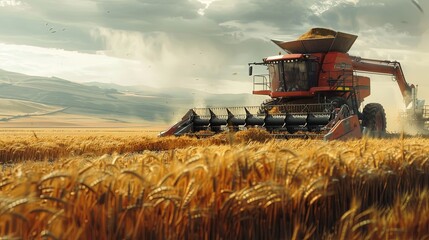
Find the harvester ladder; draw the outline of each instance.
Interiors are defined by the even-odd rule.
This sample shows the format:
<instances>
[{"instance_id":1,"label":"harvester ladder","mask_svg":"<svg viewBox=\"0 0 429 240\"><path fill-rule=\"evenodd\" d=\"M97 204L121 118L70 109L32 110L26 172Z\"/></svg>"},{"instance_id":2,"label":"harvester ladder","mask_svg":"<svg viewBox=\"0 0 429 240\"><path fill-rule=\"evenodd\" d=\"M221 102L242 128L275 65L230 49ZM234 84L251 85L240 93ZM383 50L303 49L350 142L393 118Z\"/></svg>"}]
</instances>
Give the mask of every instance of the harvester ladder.
<instances>
[{"instance_id":1,"label":"harvester ladder","mask_svg":"<svg viewBox=\"0 0 429 240\"><path fill-rule=\"evenodd\" d=\"M358 109L359 105L357 99L357 95L355 89L355 76L353 73L352 78L352 87L349 88L351 88L350 95L352 103L352 106L353 114L358 114Z\"/></svg>"},{"instance_id":2,"label":"harvester ladder","mask_svg":"<svg viewBox=\"0 0 429 240\"><path fill-rule=\"evenodd\" d=\"M429 105L425 105L423 109L423 118L427 120L428 122L429 120Z\"/></svg>"},{"instance_id":3,"label":"harvester ladder","mask_svg":"<svg viewBox=\"0 0 429 240\"><path fill-rule=\"evenodd\" d=\"M425 105L423 108L423 121L424 127L428 132L429 130L429 105Z\"/></svg>"}]
</instances>

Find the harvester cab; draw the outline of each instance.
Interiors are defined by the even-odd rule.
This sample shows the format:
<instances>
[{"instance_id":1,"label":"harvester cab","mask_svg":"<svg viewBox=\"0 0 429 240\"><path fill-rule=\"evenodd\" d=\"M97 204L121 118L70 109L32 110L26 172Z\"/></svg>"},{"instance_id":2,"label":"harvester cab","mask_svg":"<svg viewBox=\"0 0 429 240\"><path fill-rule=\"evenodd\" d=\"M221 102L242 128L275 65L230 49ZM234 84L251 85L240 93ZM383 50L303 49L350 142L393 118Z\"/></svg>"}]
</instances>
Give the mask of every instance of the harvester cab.
<instances>
[{"instance_id":1,"label":"harvester cab","mask_svg":"<svg viewBox=\"0 0 429 240\"><path fill-rule=\"evenodd\" d=\"M356 35L339 32L321 28L314 28L295 41L284 42L272 40L277 45L287 53L264 58L261 62L249 63L249 74L253 79L253 94L271 97L260 106L250 107L211 108L190 109L186 115L176 124L160 134L160 136L192 134L197 135L203 130L205 136L225 131L238 131L245 128L260 127L265 129L276 136L287 137L323 138L326 140L360 138L364 132L375 136L382 136L386 131L386 117L383 107L377 103L366 104L362 111L359 110L364 99L370 95L370 81L368 77L357 75L362 72L389 74L395 76L406 104L415 103L423 103L412 98L413 87L406 82L399 62L382 61L351 56L347 53L357 39ZM263 74L253 74L253 66L262 66L268 71ZM415 114L425 114L414 111Z\"/></svg>"}]
</instances>

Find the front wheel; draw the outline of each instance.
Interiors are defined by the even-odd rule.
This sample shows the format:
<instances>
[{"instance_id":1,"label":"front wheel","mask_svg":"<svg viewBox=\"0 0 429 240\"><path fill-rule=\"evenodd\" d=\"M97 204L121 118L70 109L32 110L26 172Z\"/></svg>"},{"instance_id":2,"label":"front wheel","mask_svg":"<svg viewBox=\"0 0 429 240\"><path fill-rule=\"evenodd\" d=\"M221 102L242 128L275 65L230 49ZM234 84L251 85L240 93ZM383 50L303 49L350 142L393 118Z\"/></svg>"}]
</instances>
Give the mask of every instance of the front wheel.
<instances>
[{"instance_id":1,"label":"front wheel","mask_svg":"<svg viewBox=\"0 0 429 240\"><path fill-rule=\"evenodd\" d=\"M386 117L384 109L382 105L377 103L370 103L365 106L363 110L363 114L362 125L364 128L364 133L369 136L379 138L384 136L386 132Z\"/></svg>"}]
</instances>

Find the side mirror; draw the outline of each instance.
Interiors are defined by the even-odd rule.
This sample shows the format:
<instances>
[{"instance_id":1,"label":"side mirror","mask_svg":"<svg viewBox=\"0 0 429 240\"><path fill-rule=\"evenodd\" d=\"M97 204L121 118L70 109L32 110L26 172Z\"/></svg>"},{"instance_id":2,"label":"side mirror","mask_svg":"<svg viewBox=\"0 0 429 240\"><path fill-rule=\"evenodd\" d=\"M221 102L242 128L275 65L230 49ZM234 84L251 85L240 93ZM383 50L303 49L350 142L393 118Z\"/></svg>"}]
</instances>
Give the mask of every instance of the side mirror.
<instances>
[{"instance_id":1,"label":"side mirror","mask_svg":"<svg viewBox=\"0 0 429 240\"><path fill-rule=\"evenodd\" d=\"M253 72L253 66L249 66L249 76L252 76Z\"/></svg>"}]
</instances>

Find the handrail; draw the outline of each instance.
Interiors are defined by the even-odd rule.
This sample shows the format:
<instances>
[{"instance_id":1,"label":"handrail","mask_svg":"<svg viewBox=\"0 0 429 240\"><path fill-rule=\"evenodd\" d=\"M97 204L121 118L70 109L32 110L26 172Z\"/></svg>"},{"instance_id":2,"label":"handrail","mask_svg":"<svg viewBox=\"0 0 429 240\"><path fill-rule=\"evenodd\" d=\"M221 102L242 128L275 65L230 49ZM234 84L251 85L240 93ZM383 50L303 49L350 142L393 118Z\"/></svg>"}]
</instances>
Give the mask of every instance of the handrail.
<instances>
[{"instance_id":1,"label":"handrail","mask_svg":"<svg viewBox=\"0 0 429 240\"><path fill-rule=\"evenodd\" d=\"M271 83L268 79L267 77L270 75L266 74L260 74L258 75L254 75L253 78L253 91L260 90L271 90ZM257 89L257 86L262 86L262 89ZM261 79L263 80L258 80Z\"/></svg>"},{"instance_id":2,"label":"handrail","mask_svg":"<svg viewBox=\"0 0 429 240\"><path fill-rule=\"evenodd\" d=\"M329 78L328 83L330 87L353 87L354 85L355 76L354 73L350 73L346 72L342 75L339 75L342 77L338 79L335 79L331 78L331 74L333 73L344 72L342 71L329 71ZM350 77L352 78L349 78Z\"/></svg>"}]
</instances>

